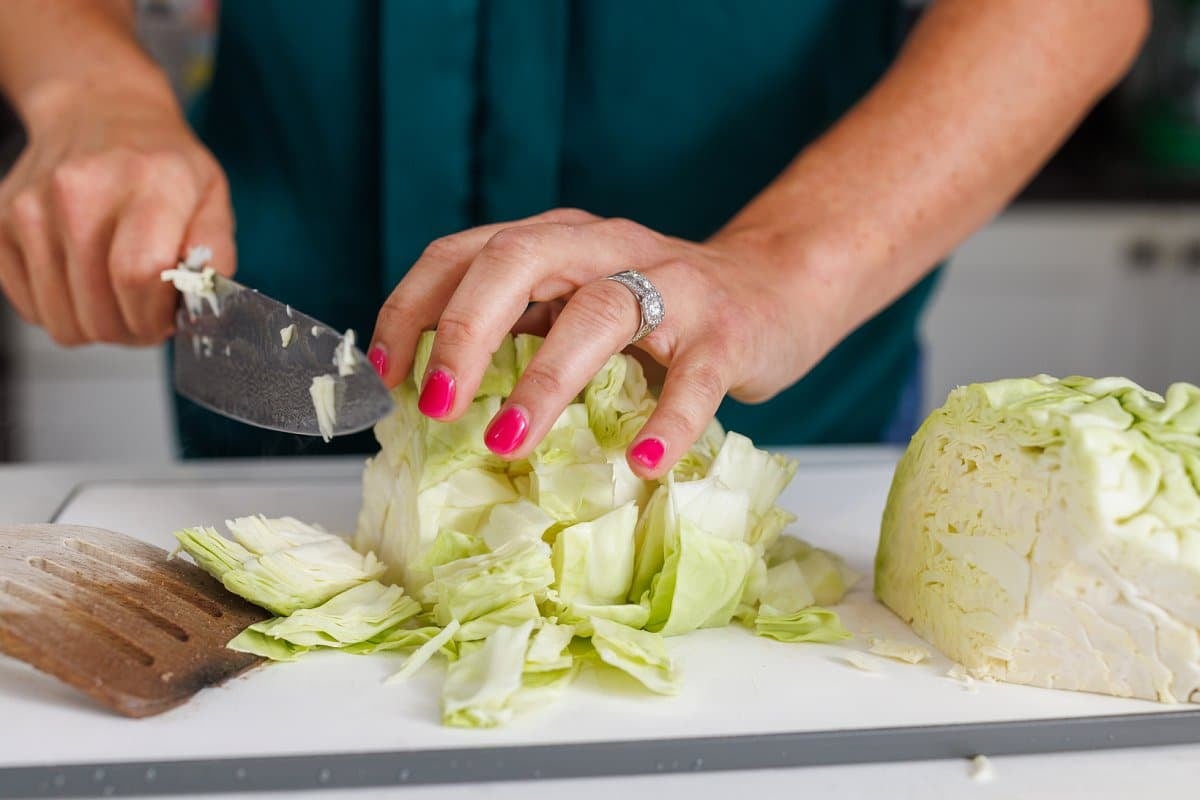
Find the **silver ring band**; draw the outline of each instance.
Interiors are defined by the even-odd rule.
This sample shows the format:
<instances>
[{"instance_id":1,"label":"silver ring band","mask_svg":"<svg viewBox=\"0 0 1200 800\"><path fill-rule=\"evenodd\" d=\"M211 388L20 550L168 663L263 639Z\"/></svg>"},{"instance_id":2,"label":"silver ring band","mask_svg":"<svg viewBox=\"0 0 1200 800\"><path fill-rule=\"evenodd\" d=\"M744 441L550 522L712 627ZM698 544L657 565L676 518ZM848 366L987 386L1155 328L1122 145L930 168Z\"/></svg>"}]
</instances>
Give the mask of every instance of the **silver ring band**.
<instances>
[{"instance_id":1,"label":"silver ring band","mask_svg":"<svg viewBox=\"0 0 1200 800\"><path fill-rule=\"evenodd\" d=\"M657 328L665 318L665 309L661 295L653 284L642 274L635 270L627 270L605 277L626 287L634 296L640 306L640 324L638 329L628 344L636 343Z\"/></svg>"}]
</instances>

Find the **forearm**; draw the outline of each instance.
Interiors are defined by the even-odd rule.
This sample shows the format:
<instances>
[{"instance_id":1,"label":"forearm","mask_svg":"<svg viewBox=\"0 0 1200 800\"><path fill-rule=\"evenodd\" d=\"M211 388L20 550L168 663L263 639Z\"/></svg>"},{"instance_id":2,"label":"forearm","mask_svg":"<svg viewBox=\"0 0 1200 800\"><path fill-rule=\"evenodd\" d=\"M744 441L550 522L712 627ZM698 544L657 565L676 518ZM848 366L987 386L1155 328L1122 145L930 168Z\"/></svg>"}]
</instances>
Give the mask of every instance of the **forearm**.
<instances>
[{"instance_id":1,"label":"forearm","mask_svg":"<svg viewBox=\"0 0 1200 800\"><path fill-rule=\"evenodd\" d=\"M0 88L26 124L36 126L43 118L54 114L56 105L69 93L107 90L115 87L145 93L169 103L170 89L165 77L136 41L132 0L5 0L0 19Z\"/></svg>"},{"instance_id":2,"label":"forearm","mask_svg":"<svg viewBox=\"0 0 1200 800\"><path fill-rule=\"evenodd\" d=\"M868 96L813 145L719 234L764 249L770 258L794 264L793 296L810 311L815 302L828 334L826 348L887 305L1005 205L1047 159L1092 104L1123 74L1138 50L1148 24L1149 9L1143 0L940 0L925 15L892 68Z\"/></svg>"}]
</instances>

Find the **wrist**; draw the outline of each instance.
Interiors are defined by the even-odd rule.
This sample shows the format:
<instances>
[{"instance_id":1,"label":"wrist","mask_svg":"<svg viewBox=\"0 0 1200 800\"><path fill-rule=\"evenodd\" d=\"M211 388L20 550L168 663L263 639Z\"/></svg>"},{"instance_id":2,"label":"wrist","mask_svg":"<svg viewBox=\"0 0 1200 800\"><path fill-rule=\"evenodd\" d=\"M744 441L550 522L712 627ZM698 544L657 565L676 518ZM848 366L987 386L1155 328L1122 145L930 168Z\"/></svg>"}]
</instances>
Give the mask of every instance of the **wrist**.
<instances>
[{"instance_id":1,"label":"wrist","mask_svg":"<svg viewBox=\"0 0 1200 800\"><path fill-rule=\"evenodd\" d=\"M855 327L853 265L846 256L846 248L837 246L836 237L816 226L755 224L736 220L711 238L708 243L730 253L737 261L753 265L754 272L763 276L764 299L769 298L775 309L774 317L802 342L807 353L826 354Z\"/></svg>"},{"instance_id":2,"label":"wrist","mask_svg":"<svg viewBox=\"0 0 1200 800\"><path fill-rule=\"evenodd\" d=\"M110 110L135 108L142 112L171 114L178 117L181 113L169 82L164 74L152 64L133 70L125 70L119 83L107 78L100 80L91 75L67 76L46 78L13 99L14 107L31 138L53 125L64 117L82 113L89 115Z\"/></svg>"}]
</instances>

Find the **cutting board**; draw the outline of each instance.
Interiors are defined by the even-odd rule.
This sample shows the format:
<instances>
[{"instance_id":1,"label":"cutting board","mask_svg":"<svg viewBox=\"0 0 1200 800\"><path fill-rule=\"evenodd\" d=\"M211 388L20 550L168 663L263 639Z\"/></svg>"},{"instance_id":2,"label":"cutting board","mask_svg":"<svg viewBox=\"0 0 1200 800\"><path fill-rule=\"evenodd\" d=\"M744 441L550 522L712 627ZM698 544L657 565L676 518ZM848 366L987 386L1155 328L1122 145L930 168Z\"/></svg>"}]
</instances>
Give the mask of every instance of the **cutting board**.
<instances>
[{"instance_id":1,"label":"cutting board","mask_svg":"<svg viewBox=\"0 0 1200 800\"><path fill-rule=\"evenodd\" d=\"M438 700L443 668L433 665L398 687L381 685L404 657L397 655L360 657L325 652L254 670L163 715L141 720L119 718L58 683L14 661L0 658L0 798L34 790L197 791L348 786L837 763L1200 741L1200 711L1134 700L1010 685L976 683L974 693L945 675L952 663L938 655L917 666L870 656L878 672L867 673L845 662L847 649L865 650L871 634L921 645L921 641L870 595L870 574L880 515L895 463L888 457L825 461L807 460L800 450L801 468L780 503L800 516L791 533L840 553L866 577L837 610L856 639L840 645L787 644L757 637L739 628L702 631L668 640L682 672L682 693L672 698L649 695L618 676L585 674L554 704L519 717L507 727L487 731L450 729L439 725ZM208 481L85 484L68 496L54 521L110 528L170 549L174 529L254 513L290 515L348 533L353 528L361 492L357 480L215 480Z\"/></svg>"}]
</instances>

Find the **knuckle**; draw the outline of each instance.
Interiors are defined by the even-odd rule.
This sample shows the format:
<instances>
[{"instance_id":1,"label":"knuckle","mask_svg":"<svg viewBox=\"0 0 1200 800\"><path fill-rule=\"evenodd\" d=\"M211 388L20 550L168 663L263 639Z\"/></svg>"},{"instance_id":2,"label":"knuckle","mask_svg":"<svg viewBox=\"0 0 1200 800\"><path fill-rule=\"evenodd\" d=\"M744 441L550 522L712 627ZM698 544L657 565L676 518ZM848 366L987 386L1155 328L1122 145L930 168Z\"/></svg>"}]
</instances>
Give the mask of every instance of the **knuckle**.
<instances>
[{"instance_id":1,"label":"knuckle","mask_svg":"<svg viewBox=\"0 0 1200 800\"><path fill-rule=\"evenodd\" d=\"M107 317L81 321L81 326L84 337L91 341L110 343L123 343L125 336L125 332L122 326Z\"/></svg>"},{"instance_id":2,"label":"knuckle","mask_svg":"<svg viewBox=\"0 0 1200 800\"><path fill-rule=\"evenodd\" d=\"M649 229L627 218L615 217L601 223L608 233L614 237L632 242L648 244L653 241L655 237Z\"/></svg>"},{"instance_id":3,"label":"knuckle","mask_svg":"<svg viewBox=\"0 0 1200 800\"><path fill-rule=\"evenodd\" d=\"M564 207L550 210L534 218L542 221L566 224L581 224L593 221L597 219L596 215L579 208L571 207Z\"/></svg>"},{"instance_id":4,"label":"knuckle","mask_svg":"<svg viewBox=\"0 0 1200 800\"><path fill-rule=\"evenodd\" d=\"M484 247L484 251L506 268L532 260L542 240L542 235L535 227L526 226L514 228L506 228L493 235Z\"/></svg>"},{"instance_id":5,"label":"knuckle","mask_svg":"<svg viewBox=\"0 0 1200 800\"><path fill-rule=\"evenodd\" d=\"M437 262L452 261L455 254L458 249L454 236L445 236L432 240L424 249L420 259Z\"/></svg>"},{"instance_id":6,"label":"knuckle","mask_svg":"<svg viewBox=\"0 0 1200 800\"><path fill-rule=\"evenodd\" d=\"M92 181L97 169L96 162L92 160L75 160L65 162L54 168L50 176L50 186L59 200L73 198L80 193L85 191Z\"/></svg>"},{"instance_id":7,"label":"knuckle","mask_svg":"<svg viewBox=\"0 0 1200 800\"><path fill-rule=\"evenodd\" d=\"M45 211L41 199L35 191L27 189L20 192L12 199L10 212L12 220L17 226L32 230L38 230L44 226L46 218Z\"/></svg>"},{"instance_id":8,"label":"knuckle","mask_svg":"<svg viewBox=\"0 0 1200 800\"><path fill-rule=\"evenodd\" d=\"M681 389L703 403L707 407L716 408L725 392L724 377L721 370L713 361L698 361L682 371L678 378L681 382Z\"/></svg>"},{"instance_id":9,"label":"knuckle","mask_svg":"<svg viewBox=\"0 0 1200 800\"><path fill-rule=\"evenodd\" d=\"M130 266L126 265L119 266L114 264L109 280L113 282L113 289L122 293L128 293L128 291L136 291L145 286L145 280L142 276L142 271L134 269Z\"/></svg>"},{"instance_id":10,"label":"knuckle","mask_svg":"<svg viewBox=\"0 0 1200 800\"><path fill-rule=\"evenodd\" d=\"M675 257L655 266L655 275L662 282L687 286L695 283L701 277L697 276L698 271L690 260L680 257ZM705 279L704 284L708 283Z\"/></svg>"},{"instance_id":11,"label":"knuckle","mask_svg":"<svg viewBox=\"0 0 1200 800\"><path fill-rule=\"evenodd\" d=\"M466 348L481 341L481 329L477 321L459 314L447 312L440 319L437 326L436 346L457 349Z\"/></svg>"},{"instance_id":12,"label":"knuckle","mask_svg":"<svg viewBox=\"0 0 1200 800\"><path fill-rule=\"evenodd\" d=\"M631 324L636 325L634 304L630 300L627 290L614 282L601 280L586 284L580 288L568 303L567 308L573 310L582 323L595 329L614 330L624 333Z\"/></svg>"},{"instance_id":13,"label":"knuckle","mask_svg":"<svg viewBox=\"0 0 1200 800\"><path fill-rule=\"evenodd\" d=\"M535 387L541 396L558 397L568 392L559 371L544 361L540 362L536 361L531 362L521 378L526 384Z\"/></svg>"},{"instance_id":14,"label":"knuckle","mask_svg":"<svg viewBox=\"0 0 1200 800\"><path fill-rule=\"evenodd\" d=\"M674 406L660 405L656 410L653 421L655 430L662 433L667 440L691 441L694 437L694 432L698 432L702 428L700 419Z\"/></svg>"},{"instance_id":15,"label":"knuckle","mask_svg":"<svg viewBox=\"0 0 1200 800\"><path fill-rule=\"evenodd\" d=\"M87 341L82 333L76 327L54 326L47 330L52 340L61 347L77 347L83 345Z\"/></svg>"},{"instance_id":16,"label":"knuckle","mask_svg":"<svg viewBox=\"0 0 1200 800\"><path fill-rule=\"evenodd\" d=\"M133 160L134 173L137 177L147 180L161 181L169 185L180 185L192 178L191 168L186 158L177 152L167 151L158 151L147 153L138 153Z\"/></svg>"}]
</instances>

